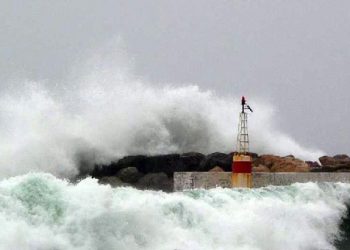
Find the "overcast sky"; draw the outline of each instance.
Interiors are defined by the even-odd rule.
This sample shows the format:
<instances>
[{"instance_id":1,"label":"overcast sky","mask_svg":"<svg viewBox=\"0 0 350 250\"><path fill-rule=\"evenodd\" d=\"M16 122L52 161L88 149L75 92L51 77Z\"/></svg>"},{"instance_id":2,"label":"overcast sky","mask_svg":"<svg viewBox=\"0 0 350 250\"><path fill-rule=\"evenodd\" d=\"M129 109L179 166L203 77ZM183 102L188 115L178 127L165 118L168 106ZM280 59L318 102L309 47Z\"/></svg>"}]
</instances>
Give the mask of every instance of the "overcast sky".
<instances>
[{"instance_id":1,"label":"overcast sky","mask_svg":"<svg viewBox=\"0 0 350 250\"><path fill-rule=\"evenodd\" d=\"M54 82L64 78L76 61L89 51L100 48L112 40L117 38L121 40L133 65L135 74L157 84L168 83L183 85L191 83L199 85L204 89L212 89L220 95L238 96L243 95L264 100L273 104L276 109L276 121L282 129L304 145L316 147L330 153L350 153L350 0L341 0L245 1L232 0L228 1L181 0L173 1L156 0L144 1L111 1L63 0L59 1L37 0L30 1L0 0L0 72L1 86L9 84L11 79L22 78Z\"/></svg>"}]
</instances>

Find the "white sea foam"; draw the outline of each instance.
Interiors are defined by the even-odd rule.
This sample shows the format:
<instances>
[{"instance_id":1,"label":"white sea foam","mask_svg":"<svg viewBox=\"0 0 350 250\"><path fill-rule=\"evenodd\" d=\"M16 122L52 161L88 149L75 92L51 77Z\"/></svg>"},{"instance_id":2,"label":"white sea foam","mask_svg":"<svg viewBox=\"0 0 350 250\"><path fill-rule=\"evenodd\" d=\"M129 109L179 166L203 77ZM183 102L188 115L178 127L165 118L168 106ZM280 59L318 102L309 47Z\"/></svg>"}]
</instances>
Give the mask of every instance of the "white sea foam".
<instances>
[{"instance_id":1,"label":"white sea foam","mask_svg":"<svg viewBox=\"0 0 350 250\"><path fill-rule=\"evenodd\" d=\"M82 161L88 166L96 162L103 163L130 154L157 154L177 152L196 151L207 153L219 151L227 152L234 151L239 107L239 93L231 93L235 98L223 98L209 91L203 91L197 86L172 87L169 85L162 87L137 79L122 69L119 64L105 62L114 60L101 57L93 57L86 65L78 70L65 82L58 84L56 89L46 87L43 83L24 81L7 91L3 90L0 94L0 177L13 176L34 171L45 171L56 175L70 177L78 173L78 168ZM250 126L252 150L261 153L272 153L282 155L293 154L304 159L314 160L324 153L320 151L306 148L299 144L292 138L279 130L273 122L274 112L271 105L257 101L251 101L255 111L250 118Z\"/></svg>"},{"instance_id":2,"label":"white sea foam","mask_svg":"<svg viewBox=\"0 0 350 250\"><path fill-rule=\"evenodd\" d=\"M99 185L96 180L88 178L75 185L71 184L47 174L29 174L4 180L0 184L0 222L2 226L0 233L0 249L85 249L118 249L122 250L147 249L151 250L164 249L192 250L221 249L269 250L334 249L333 241L339 234L339 224L346 211L346 205L350 200L350 184L296 184L284 187L271 187L247 190L227 189L197 190L168 194L160 192L141 191L130 188L121 188L113 189L109 186Z\"/></svg>"}]
</instances>

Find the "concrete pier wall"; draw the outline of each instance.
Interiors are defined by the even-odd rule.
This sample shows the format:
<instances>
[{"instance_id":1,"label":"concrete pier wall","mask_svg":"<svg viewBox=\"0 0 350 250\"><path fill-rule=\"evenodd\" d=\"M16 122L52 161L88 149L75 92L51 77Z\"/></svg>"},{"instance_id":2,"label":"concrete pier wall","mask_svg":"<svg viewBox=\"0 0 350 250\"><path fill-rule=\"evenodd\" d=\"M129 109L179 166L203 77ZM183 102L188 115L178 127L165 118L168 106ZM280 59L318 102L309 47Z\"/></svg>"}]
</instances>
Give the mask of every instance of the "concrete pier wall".
<instances>
[{"instance_id":1,"label":"concrete pier wall","mask_svg":"<svg viewBox=\"0 0 350 250\"><path fill-rule=\"evenodd\" d=\"M288 185L299 182L299 183L312 182L339 182L350 183L350 172L342 172L344 173L336 172L309 172L305 173L253 173L253 187L255 188L264 187L270 185L278 186L283 185ZM188 189L201 188L207 189L216 187L231 188L231 172L176 172L174 175L174 191L180 191Z\"/></svg>"}]
</instances>

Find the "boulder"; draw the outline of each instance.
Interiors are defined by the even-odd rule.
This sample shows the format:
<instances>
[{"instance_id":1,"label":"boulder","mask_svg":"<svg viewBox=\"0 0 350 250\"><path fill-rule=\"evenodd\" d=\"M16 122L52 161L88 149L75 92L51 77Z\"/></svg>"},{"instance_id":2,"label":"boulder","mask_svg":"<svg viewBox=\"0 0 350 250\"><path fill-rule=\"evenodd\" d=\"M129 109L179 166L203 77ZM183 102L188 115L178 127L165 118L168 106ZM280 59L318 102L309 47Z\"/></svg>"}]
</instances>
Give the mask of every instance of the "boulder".
<instances>
[{"instance_id":1,"label":"boulder","mask_svg":"<svg viewBox=\"0 0 350 250\"><path fill-rule=\"evenodd\" d=\"M327 156L323 156L319 158L319 160L322 166L331 166L336 164L337 163L336 159L332 158L334 157Z\"/></svg>"},{"instance_id":2,"label":"boulder","mask_svg":"<svg viewBox=\"0 0 350 250\"><path fill-rule=\"evenodd\" d=\"M274 163L278 161L280 157L272 155L262 155L254 161L253 162L253 166L257 166L262 165L268 167L270 169L273 165Z\"/></svg>"},{"instance_id":3,"label":"boulder","mask_svg":"<svg viewBox=\"0 0 350 250\"><path fill-rule=\"evenodd\" d=\"M158 173L163 172L167 174L168 176L172 177L174 172L180 172L185 171L187 170L181 159L179 154L170 154L166 155L162 155L154 156L147 157L142 166L138 167L139 171L145 174L150 173Z\"/></svg>"},{"instance_id":4,"label":"boulder","mask_svg":"<svg viewBox=\"0 0 350 250\"><path fill-rule=\"evenodd\" d=\"M262 155L254 163L255 166L263 165L270 169L271 172L308 172L310 169L309 165L303 161L299 159L290 157L282 157L271 155Z\"/></svg>"},{"instance_id":5,"label":"boulder","mask_svg":"<svg viewBox=\"0 0 350 250\"><path fill-rule=\"evenodd\" d=\"M348 169L350 169L350 158L348 155L342 154L340 155L336 155L332 157L328 156L324 156L319 158L319 160L321 163L323 168L334 168L334 171L340 171L343 169L344 171Z\"/></svg>"},{"instance_id":6,"label":"boulder","mask_svg":"<svg viewBox=\"0 0 350 250\"><path fill-rule=\"evenodd\" d=\"M130 186L129 184L125 183L118 178L119 177L113 176L107 176L109 177L104 177L100 179L99 178L99 183L102 184L107 185L111 185L113 187L119 187L126 186Z\"/></svg>"},{"instance_id":7,"label":"boulder","mask_svg":"<svg viewBox=\"0 0 350 250\"><path fill-rule=\"evenodd\" d=\"M271 169L272 172L308 172L310 171L310 167L304 162L296 162L288 161L284 161L280 163L274 165Z\"/></svg>"},{"instance_id":8,"label":"boulder","mask_svg":"<svg viewBox=\"0 0 350 250\"><path fill-rule=\"evenodd\" d=\"M140 168L144 165L148 157L143 155L136 155L134 156L128 156L124 157L121 159L116 163L120 169L128 167L135 167L139 169Z\"/></svg>"},{"instance_id":9,"label":"boulder","mask_svg":"<svg viewBox=\"0 0 350 250\"><path fill-rule=\"evenodd\" d=\"M341 166L346 168L350 168L350 157L348 155L344 155L345 154L341 155L335 155L333 158L336 160L337 164L335 165Z\"/></svg>"},{"instance_id":10,"label":"boulder","mask_svg":"<svg viewBox=\"0 0 350 250\"><path fill-rule=\"evenodd\" d=\"M213 168L217 166L218 166L223 169L223 170L228 172L231 171L232 165L232 163L233 153L229 154L227 154L216 152L217 153L210 154L204 158L200 165L198 171L208 171Z\"/></svg>"},{"instance_id":11,"label":"boulder","mask_svg":"<svg viewBox=\"0 0 350 250\"><path fill-rule=\"evenodd\" d=\"M173 154L150 156L139 155L131 156L127 156L119 160L107 165L96 165L94 170L89 174L94 177L99 178L106 176L115 176L118 172L123 173L125 172L120 172L122 169L132 167L136 168L139 172L144 174L151 173L158 173L162 172L166 173L170 177L172 177L174 172L196 171L200 168L200 164L205 158L204 154L193 152L181 154ZM131 170L135 172L135 169Z\"/></svg>"},{"instance_id":12,"label":"boulder","mask_svg":"<svg viewBox=\"0 0 350 250\"><path fill-rule=\"evenodd\" d=\"M99 178L106 176L113 176L122 168L115 162L111 162L110 164L106 165L95 165L94 168L90 174L92 177Z\"/></svg>"},{"instance_id":13,"label":"boulder","mask_svg":"<svg viewBox=\"0 0 350 250\"><path fill-rule=\"evenodd\" d=\"M333 157L333 158L341 163L346 163L350 162L350 157L348 155L344 154L339 154L334 156Z\"/></svg>"},{"instance_id":14,"label":"boulder","mask_svg":"<svg viewBox=\"0 0 350 250\"><path fill-rule=\"evenodd\" d=\"M306 161L305 163L309 165L310 169L310 170L315 169L317 169L321 167L319 163L318 162L310 161Z\"/></svg>"},{"instance_id":15,"label":"boulder","mask_svg":"<svg viewBox=\"0 0 350 250\"><path fill-rule=\"evenodd\" d=\"M122 181L128 183L136 183L143 175L144 174L140 173L136 167L129 167L121 169L117 174L117 177Z\"/></svg>"},{"instance_id":16,"label":"boulder","mask_svg":"<svg viewBox=\"0 0 350 250\"><path fill-rule=\"evenodd\" d=\"M338 172L348 172L348 171L350 168L350 164L342 163L344 164L337 164L332 166L328 166Z\"/></svg>"},{"instance_id":17,"label":"boulder","mask_svg":"<svg viewBox=\"0 0 350 250\"><path fill-rule=\"evenodd\" d=\"M98 178L106 176L114 176L118 173L117 172L124 168L129 167L134 167L138 168L142 166L144 162L147 157L142 155L138 155L134 156L127 156L117 161L113 161L109 164L100 165L96 165L91 173L91 176Z\"/></svg>"},{"instance_id":18,"label":"boulder","mask_svg":"<svg viewBox=\"0 0 350 250\"><path fill-rule=\"evenodd\" d=\"M190 153L186 153L181 155L180 157L180 161L181 161L183 165L183 169L186 171L197 171L199 168L201 162L205 159L205 155L201 154L202 153L191 152Z\"/></svg>"},{"instance_id":19,"label":"boulder","mask_svg":"<svg viewBox=\"0 0 350 250\"><path fill-rule=\"evenodd\" d=\"M165 173L149 173L151 174L147 174L141 178L139 180L136 184L136 187L140 189L147 190L160 190L164 191L169 192L173 191L173 183L172 179L168 177Z\"/></svg>"},{"instance_id":20,"label":"boulder","mask_svg":"<svg viewBox=\"0 0 350 250\"><path fill-rule=\"evenodd\" d=\"M252 171L255 172L270 172L270 169L267 167L263 165L259 165L257 166L253 166L253 167Z\"/></svg>"},{"instance_id":21,"label":"boulder","mask_svg":"<svg viewBox=\"0 0 350 250\"><path fill-rule=\"evenodd\" d=\"M224 172L224 170L218 166L215 167L208 171L211 172Z\"/></svg>"}]
</instances>

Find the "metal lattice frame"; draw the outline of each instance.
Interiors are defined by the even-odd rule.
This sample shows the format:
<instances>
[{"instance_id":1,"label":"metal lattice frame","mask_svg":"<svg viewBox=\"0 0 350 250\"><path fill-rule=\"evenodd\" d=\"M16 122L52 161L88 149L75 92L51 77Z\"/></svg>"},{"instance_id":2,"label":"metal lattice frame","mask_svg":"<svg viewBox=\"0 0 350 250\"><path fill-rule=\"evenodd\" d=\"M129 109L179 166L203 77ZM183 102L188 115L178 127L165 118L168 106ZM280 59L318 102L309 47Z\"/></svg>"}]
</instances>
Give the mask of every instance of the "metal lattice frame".
<instances>
[{"instance_id":1,"label":"metal lattice frame","mask_svg":"<svg viewBox=\"0 0 350 250\"><path fill-rule=\"evenodd\" d=\"M245 154L249 152L249 144L248 125L248 117L247 113L243 112L241 112L239 118L238 132L237 139L237 149L238 153L243 154Z\"/></svg>"}]
</instances>

